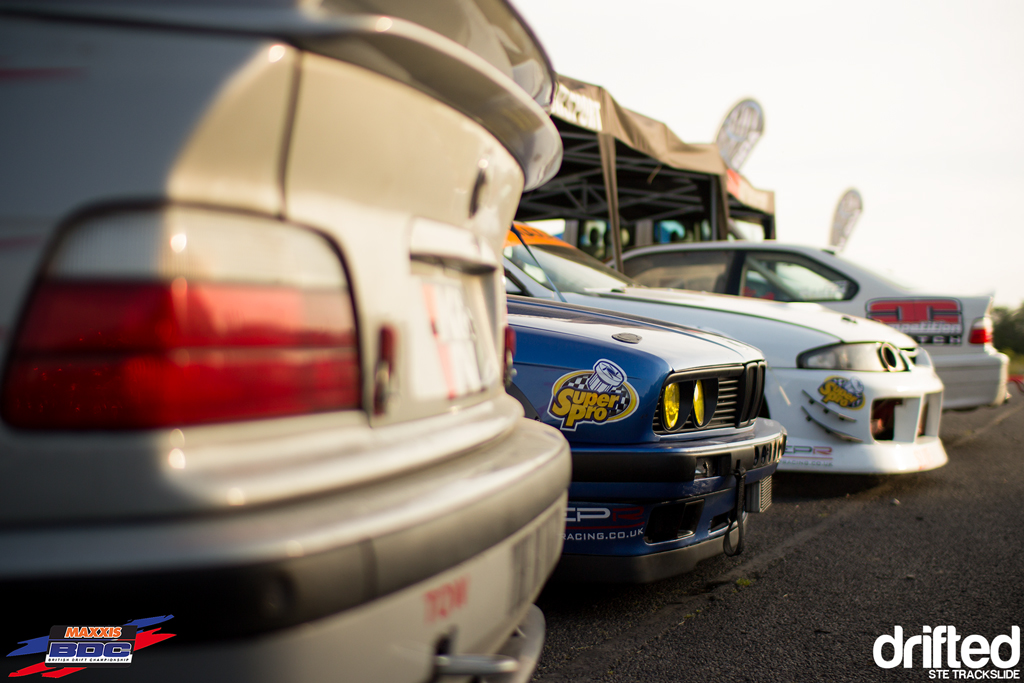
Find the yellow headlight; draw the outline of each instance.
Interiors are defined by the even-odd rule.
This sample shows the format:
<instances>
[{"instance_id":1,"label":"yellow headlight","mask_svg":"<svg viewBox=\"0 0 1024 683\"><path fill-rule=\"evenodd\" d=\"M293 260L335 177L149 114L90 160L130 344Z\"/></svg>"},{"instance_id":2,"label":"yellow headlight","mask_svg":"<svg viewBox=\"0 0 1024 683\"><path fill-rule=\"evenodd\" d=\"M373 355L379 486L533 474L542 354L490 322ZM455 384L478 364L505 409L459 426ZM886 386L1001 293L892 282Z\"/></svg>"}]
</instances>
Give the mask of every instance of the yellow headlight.
<instances>
[{"instance_id":1,"label":"yellow headlight","mask_svg":"<svg viewBox=\"0 0 1024 683\"><path fill-rule=\"evenodd\" d=\"M705 409L704 390L701 380L697 380L694 385L693 404L693 410L694 420L697 426L704 426Z\"/></svg>"},{"instance_id":2,"label":"yellow headlight","mask_svg":"<svg viewBox=\"0 0 1024 683\"><path fill-rule=\"evenodd\" d=\"M680 393L678 384L670 384L665 388L663 402L663 414L666 428L671 430L675 428L678 422L680 409Z\"/></svg>"}]
</instances>

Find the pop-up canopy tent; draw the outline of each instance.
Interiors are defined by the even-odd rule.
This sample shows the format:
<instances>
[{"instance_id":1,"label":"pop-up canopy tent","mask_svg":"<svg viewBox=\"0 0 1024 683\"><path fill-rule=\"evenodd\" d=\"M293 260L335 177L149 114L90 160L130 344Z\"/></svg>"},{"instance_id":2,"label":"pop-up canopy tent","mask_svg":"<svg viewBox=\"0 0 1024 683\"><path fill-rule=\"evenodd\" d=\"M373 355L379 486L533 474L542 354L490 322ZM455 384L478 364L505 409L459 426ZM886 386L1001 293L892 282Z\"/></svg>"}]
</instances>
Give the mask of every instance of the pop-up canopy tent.
<instances>
[{"instance_id":1,"label":"pop-up canopy tent","mask_svg":"<svg viewBox=\"0 0 1024 683\"><path fill-rule=\"evenodd\" d=\"M774 193L754 188L741 174L728 168L714 144L686 144L663 123L623 107L602 87L559 76L551 114L561 135L564 151L561 169L550 182L524 195L515 218L524 222L563 218L567 224L564 239L601 258L613 258L618 268L622 250L665 241L703 241L728 238L730 217L761 224L766 238L774 238Z\"/></svg>"},{"instance_id":2,"label":"pop-up canopy tent","mask_svg":"<svg viewBox=\"0 0 1024 683\"><path fill-rule=\"evenodd\" d=\"M726 170L726 179L729 213L729 218L762 225L765 239L775 239L774 210L774 192L754 188L744 176L731 169Z\"/></svg>"}]
</instances>

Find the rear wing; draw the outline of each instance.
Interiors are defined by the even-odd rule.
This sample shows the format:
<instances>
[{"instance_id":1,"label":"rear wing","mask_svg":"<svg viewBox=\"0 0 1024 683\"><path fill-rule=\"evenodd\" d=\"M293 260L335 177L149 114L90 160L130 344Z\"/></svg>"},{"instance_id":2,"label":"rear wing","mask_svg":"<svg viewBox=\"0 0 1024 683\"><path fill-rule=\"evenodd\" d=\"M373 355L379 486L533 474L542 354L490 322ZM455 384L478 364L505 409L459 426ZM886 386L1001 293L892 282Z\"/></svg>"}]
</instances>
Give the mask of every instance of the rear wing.
<instances>
[{"instance_id":1,"label":"rear wing","mask_svg":"<svg viewBox=\"0 0 1024 683\"><path fill-rule=\"evenodd\" d=\"M539 186L554 176L561 162L561 141L547 114L554 93L555 75L548 57L528 26L505 0L450 1L450 12L416 13L415 5L397 0L371 0L365 3L376 11L360 14L333 9L329 1L314 10L295 0L239 0L228 3L189 4L176 0L157 3L100 3L18 2L0 3L0 15L97 23L179 28L277 39L306 51L346 61L400 81L442 101L480 123L504 145L522 167L527 190Z\"/></svg>"}]
</instances>

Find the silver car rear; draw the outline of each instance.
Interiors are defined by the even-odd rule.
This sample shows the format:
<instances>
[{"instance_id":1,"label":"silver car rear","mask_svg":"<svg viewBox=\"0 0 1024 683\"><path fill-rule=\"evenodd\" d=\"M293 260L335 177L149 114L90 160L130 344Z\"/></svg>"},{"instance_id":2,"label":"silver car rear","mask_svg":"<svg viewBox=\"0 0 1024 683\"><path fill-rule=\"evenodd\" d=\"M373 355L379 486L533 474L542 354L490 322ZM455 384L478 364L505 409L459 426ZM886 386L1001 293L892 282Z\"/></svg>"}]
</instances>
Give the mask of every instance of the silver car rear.
<instances>
[{"instance_id":1,"label":"silver car rear","mask_svg":"<svg viewBox=\"0 0 1024 683\"><path fill-rule=\"evenodd\" d=\"M0 3L0 55L3 59L0 190L0 352L4 359L0 432L0 587L35 604L8 642L34 638L58 623L119 623L141 615L176 615L167 626L178 638L137 655L132 671L151 680L203 676L244 680L304 680L330 675L351 680L424 680L462 655L495 653L521 623L534 641L518 650L525 676L542 637L529 606L558 557L569 470L568 450L558 433L521 419L521 408L503 392L507 337L498 253L523 188L548 178L561 155L557 133L537 101L549 96L550 68L525 26L503 1L438 4L427 28L400 2L391 16L281 7ZM459 37L465 25L477 31L467 48L442 33ZM500 28L520 50L501 48ZM31 666L33 652L7 661Z\"/></svg>"}]
</instances>

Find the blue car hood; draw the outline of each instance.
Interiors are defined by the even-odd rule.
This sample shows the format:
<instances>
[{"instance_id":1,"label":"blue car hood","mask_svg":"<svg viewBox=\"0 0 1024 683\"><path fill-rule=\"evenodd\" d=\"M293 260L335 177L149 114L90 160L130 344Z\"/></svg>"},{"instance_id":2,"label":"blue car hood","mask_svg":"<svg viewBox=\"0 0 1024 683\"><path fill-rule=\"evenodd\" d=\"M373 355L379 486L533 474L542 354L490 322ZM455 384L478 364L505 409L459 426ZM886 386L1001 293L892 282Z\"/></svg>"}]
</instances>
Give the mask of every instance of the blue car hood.
<instances>
[{"instance_id":1,"label":"blue car hood","mask_svg":"<svg viewBox=\"0 0 1024 683\"><path fill-rule=\"evenodd\" d=\"M754 347L734 339L698 329L603 310L520 297L508 296L508 309L510 324L519 329L552 333L613 347L629 347L633 353L643 353L663 359L670 370L680 371L694 368L744 363L763 359L763 354ZM635 343L622 342L612 337L626 333L636 335L640 339Z\"/></svg>"}]
</instances>

